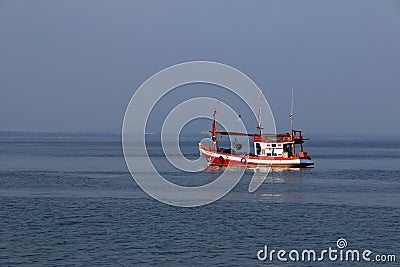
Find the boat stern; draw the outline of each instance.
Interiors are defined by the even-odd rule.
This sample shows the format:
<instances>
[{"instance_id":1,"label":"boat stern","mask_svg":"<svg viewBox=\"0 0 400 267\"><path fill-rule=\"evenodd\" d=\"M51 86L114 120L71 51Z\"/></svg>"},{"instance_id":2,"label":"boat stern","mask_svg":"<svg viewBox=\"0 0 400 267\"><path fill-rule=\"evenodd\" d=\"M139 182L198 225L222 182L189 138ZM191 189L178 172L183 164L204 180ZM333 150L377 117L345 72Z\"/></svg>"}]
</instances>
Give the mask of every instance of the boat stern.
<instances>
[{"instance_id":1,"label":"boat stern","mask_svg":"<svg viewBox=\"0 0 400 267\"><path fill-rule=\"evenodd\" d=\"M300 158L300 167L312 167L314 166L314 162L310 159L312 158Z\"/></svg>"}]
</instances>

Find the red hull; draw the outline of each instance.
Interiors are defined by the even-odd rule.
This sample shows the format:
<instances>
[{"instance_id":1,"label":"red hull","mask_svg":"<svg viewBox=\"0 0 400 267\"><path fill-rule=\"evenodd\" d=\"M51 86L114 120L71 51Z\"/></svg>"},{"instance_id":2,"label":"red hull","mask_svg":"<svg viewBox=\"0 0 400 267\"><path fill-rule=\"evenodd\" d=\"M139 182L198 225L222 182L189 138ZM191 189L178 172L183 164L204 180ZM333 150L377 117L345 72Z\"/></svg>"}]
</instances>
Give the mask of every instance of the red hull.
<instances>
[{"instance_id":1,"label":"red hull","mask_svg":"<svg viewBox=\"0 0 400 267\"><path fill-rule=\"evenodd\" d=\"M199 144L199 148L201 152L204 156L209 165L230 166L246 166L285 167L295 167L299 168L313 166L315 162L312 162L310 157L301 157L297 156L288 158L282 157L271 157L255 156L241 155L227 154L222 152L218 152L209 148L210 147Z\"/></svg>"}]
</instances>

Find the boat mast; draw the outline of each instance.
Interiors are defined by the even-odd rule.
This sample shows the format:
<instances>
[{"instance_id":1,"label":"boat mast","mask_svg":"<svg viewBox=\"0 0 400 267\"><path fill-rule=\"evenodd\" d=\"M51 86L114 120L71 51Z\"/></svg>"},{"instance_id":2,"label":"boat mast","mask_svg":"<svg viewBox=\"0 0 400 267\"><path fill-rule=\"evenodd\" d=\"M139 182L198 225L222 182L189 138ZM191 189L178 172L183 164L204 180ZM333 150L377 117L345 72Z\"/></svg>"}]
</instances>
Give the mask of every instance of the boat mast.
<instances>
[{"instance_id":1,"label":"boat mast","mask_svg":"<svg viewBox=\"0 0 400 267\"><path fill-rule=\"evenodd\" d=\"M293 136L293 103L294 93L294 89L292 88L291 106L290 115L289 114L290 126L290 131Z\"/></svg>"},{"instance_id":2,"label":"boat mast","mask_svg":"<svg viewBox=\"0 0 400 267\"><path fill-rule=\"evenodd\" d=\"M211 133L212 141L212 148L215 149L216 147L217 140L215 135L216 127L216 113L217 113L216 109L214 109L213 118Z\"/></svg>"},{"instance_id":3,"label":"boat mast","mask_svg":"<svg viewBox=\"0 0 400 267\"><path fill-rule=\"evenodd\" d=\"M262 95L262 90L260 86L260 99L259 104L258 115L257 120L258 120L256 129L257 128L259 132L260 137L262 133L262 132L261 121L261 111Z\"/></svg>"}]
</instances>

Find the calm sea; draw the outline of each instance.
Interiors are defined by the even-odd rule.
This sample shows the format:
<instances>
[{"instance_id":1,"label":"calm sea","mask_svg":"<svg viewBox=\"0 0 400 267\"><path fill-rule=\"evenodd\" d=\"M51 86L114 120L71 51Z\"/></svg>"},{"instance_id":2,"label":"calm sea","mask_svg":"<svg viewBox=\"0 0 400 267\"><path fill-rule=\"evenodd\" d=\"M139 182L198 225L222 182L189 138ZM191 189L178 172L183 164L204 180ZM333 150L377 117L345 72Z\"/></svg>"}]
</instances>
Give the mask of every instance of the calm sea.
<instances>
[{"instance_id":1,"label":"calm sea","mask_svg":"<svg viewBox=\"0 0 400 267\"><path fill-rule=\"evenodd\" d=\"M247 191L252 173L246 173L234 190L221 200L206 206L195 208L179 208L162 204L143 193L130 176L124 161L120 140L110 138L25 138L4 138L0 140L0 266L227 266L282 266L286 264L277 260L262 262L257 259L257 252L266 245L271 249L297 250L312 249L318 251L331 247L337 249L336 242L340 237L347 240L347 249L370 250L375 254L396 254L397 263L379 263L378 266L394 266L400 262L400 141L380 139L360 141L353 139L328 139L321 138L309 141L306 147L316 163L315 168L302 170L273 171L261 187L254 194ZM191 185L205 184L217 178L219 172L206 171L195 176L167 168L164 173L174 182ZM198 155L197 138L189 138L182 141L182 149L190 158ZM153 160L166 164L158 141L148 141ZM333 262L326 260L315 265L336 266L362 266L366 263ZM289 266L314 265L309 262L288 262Z\"/></svg>"}]
</instances>

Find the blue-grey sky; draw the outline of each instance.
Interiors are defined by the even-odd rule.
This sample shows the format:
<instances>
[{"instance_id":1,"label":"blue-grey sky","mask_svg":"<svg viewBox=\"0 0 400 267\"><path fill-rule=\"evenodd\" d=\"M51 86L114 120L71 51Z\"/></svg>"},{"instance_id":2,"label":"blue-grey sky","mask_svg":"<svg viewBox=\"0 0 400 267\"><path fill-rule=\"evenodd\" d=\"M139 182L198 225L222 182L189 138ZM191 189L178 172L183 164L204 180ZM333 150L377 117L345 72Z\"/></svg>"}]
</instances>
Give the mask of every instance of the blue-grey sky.
<instances>
[{"instance_id":1,"label":"blue-grey sky","mask_svg":"<svg viewBox=\"0 0 400 267\"><path fill-rule=\"evenodd\" d=\"M154 73L170 65L193 60L209 60L228 64L244 72L262 87L274 113L278 129L285 130L288 125L291 87L295 88L295 125L309 133L360 134L385 132L400 135L400 126L397 112L400 93L400 1L375 0L291 1L98 1L21 0L17 1L0 1L0 130L91 132L120 132L125 109L136 88ZM182 98L191 97L186 91Z\"/></svg>"}]
</instances>

